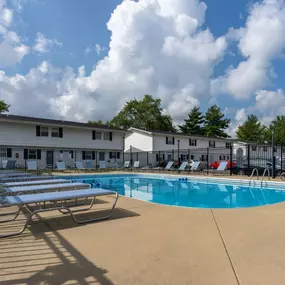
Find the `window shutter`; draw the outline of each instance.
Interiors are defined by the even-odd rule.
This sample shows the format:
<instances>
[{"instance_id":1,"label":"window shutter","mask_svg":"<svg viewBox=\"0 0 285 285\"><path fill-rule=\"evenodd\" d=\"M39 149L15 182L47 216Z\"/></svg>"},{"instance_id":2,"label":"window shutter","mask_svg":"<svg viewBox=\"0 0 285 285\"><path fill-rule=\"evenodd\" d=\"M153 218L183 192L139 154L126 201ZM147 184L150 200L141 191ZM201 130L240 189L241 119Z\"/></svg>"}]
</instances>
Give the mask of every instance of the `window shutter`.
<instances>
[{"instance_id":1,"label":"window shutter","mask_svg":"<svg viewBox=\"0 0 285 285\"><path fill-rule=\"evenodd\" d=\"M63 138L63 128L59 128L59 138Z\"/></svg>"},{"instance_id":2,"label":"window shutter","mask_svg":"<svg viewBox=\"0 0 285 285\"><path fill-rule=\"evenodd\" d=\"M94 129L92 132L92 140L96 140L96 131Z\"/></svg>"},{"instance_id":3,"label":"window shutter","mask_svg":"<svg viewBox=\"0 0 285 285\"><path fill-rule=\"evenodd\" d=\"M156 161L159 161L159 156L160 155L156 154Z\"/></svg>"},{"instance_id":4,"label":"window shutter","mask_svg":"<svg viewBox=\"0 0 285 285\"><path fill-rule=\"evenodd\" d=\"M117 159L120 159L120 152L117 152Z\"/></svg>"},{"instance_id":5,"label":"window shutter","mask_svg":"<svg viewBox=\"0 0 285 285\"><path fill-rule=\"evenodd\" d=\"M197 146L197 140L195 138L195 146Z\"/></svg>"},{"instance_id":6,"label":"window shutter","mask_svg":"<svg viewBox=\"0 0 285 285\"><path fill-rule=\"evenodd\" d=\"M41 149L37 149L37 159L40 160L41 160Z\"/></svg>"},{"instance_id":7,"label":"window shutter","mask_svg":"<svg viewBox=\"0 0 285 285\"><path fill-rule=\"evenodd\" d=\"M173 136L173 145L175 145L175 138Z\"/></svg>"},{"instance_id":8,"label":"window shutter","mask_svg":"<svg viewBox=\"0 0 285 285\"><path fill-rule=\"evenodd\" d=\"M189 146L191 146L191 139L189 139Z\"/></svg>"},{"instance_id":9,"label":"window shutter","mask_svg":"<svg viewBox=\"0 0 285 285\"><path fill-rule=\"evenodd\" d=\"M85 160L85 151L82 151L82 160Z\"/></svg>"},{"instance_id":10,"label":"window shutter","mask_svg":"<svg viewBox=\"0 0 285 285\"><path fill-rule=\"evenodd\" d=\"M36 136L40 136L40 126L36 126Z\"/></svg>"},{"instance_id":11,"label":"window shutter","mask_svg":"<svg viewBox=\"0 0 285 285\"><path fill-rule=\"evenodd\" d=\"M166 137L166 144L168 144L168 137Z\"/></svg>"},{"instance_id":12,"label":"window shutter","mask_svg":"<svg viewBox=\"0 0 285 285\"><path fill-rule=\"evenodd\" d=\"M73 160L74 156L74 151L72 151L74 150L70 151L70 155Z\"/></svg>"},{"instance_id":13,"label":"window shutter","mask_svg":"<svg viewBox=\"0 0 285 285\"><path fill-rule=\"evenodd\" d=\"M92 160L95 160L95 151L92 151Z\"/></svg>"},{"instance_id":14,"label":"window shutter","mask_svg":"<svg viewBox=\"0 0 285 285\"><path fill-rule=\"evenodd\" d=\"M109 159L113 158L112 157L112 152L109 152Z\"/></svg>"},{"instance_id":15,"label":"window shutter","mask_svg":"<svg viewBox=\"0 0 285 285\"><path fill-rule=\"evenodd\" d=\"M109 135L109 140L112 141L112 132L110 132Z\"/></svg>"},{"instance_id":16,"label":"window shutter","mask_svg":"<svg viewBox=\"0 0 285 285\"><path fill-rule=\"evenodd\" d=\"M28 149L24 149L24 158L25 160L28 159Z\"/></svg>"},{"instance_id":17,"label":"window shutter","mask_svg":"<svg viewBox=\"0 0 285 285\"><path fill-rule=\"evenodd\" d=\"M163 154L162 159L165 160L165 154Z\"/></svg>"},{"instance_id":18,"label":"window shutter","mask_svg":"<svg viewBox=\"0 0 285 285\"><path fill-rule=\"evenodd\" d=\"M11 158L12 156L12 149L11 148L7 148L7 158Z\"/></svg>"}]
</instances>

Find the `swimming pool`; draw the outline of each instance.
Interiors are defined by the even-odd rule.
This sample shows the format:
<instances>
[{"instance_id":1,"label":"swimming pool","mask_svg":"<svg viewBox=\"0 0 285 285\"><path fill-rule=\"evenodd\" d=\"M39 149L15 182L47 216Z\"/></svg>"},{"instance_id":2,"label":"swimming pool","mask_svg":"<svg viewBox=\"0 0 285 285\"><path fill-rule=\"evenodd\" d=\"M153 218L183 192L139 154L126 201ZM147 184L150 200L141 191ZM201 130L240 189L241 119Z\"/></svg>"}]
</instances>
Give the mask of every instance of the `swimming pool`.
<instances>
[{"instance_id":1,"label":"swimming pool","mask_svg":"<svg viewBox=\"0 0 285 285\"><path fill-rule=\"evenodd\" d=\"M175 176L128 174L130 175L111 175L89 175L67 176L61 176L60 178L72 179L72 181L89 183L94 188L102 188L115 191L121 195L128 197L150 202L167 205L174 206L198 208L240 208L261 206L285 201L285 187L281 184L272 187L273 183L264 188L257 185L248 186L248 181L241 181L226 179L211 179L191 177L184 178Z\"/></svg>"}]
</instances>

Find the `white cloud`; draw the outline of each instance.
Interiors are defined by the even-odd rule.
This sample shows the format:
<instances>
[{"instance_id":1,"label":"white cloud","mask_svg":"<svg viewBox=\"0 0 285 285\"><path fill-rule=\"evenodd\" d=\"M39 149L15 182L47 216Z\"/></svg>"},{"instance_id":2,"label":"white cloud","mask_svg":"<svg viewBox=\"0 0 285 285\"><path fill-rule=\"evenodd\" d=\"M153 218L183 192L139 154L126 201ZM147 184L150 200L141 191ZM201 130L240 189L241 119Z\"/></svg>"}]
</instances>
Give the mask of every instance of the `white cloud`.
<instances>
[{"instance_id":1,"label":"white cloud","mask_svg":"<svg viewBox=\"0 0 285 285\"><path fill-rule=\"evenodd\" d=\"M239 40L238 46L242 56L246 59L239 63L238 67L229 69L226 76L216 79L214 83L215 89L213 90L215 94L228 92L238 99L246 99L253 95L256 91L269 84L272 73L271 61L279 56L285 47L285 9L284 0L263 0L265 1L255 3L251 8L246 23L246 27L236 30L230 28L227 38L233 40Z\"/></svg>"},{"instance_id":2,"label":"white cloud","mask_svg":"<svg viewBox=\"0 0 285 285\"><path fill-rule=\"evenodd\" d=\"M97 55L99 55L103 52L107 50L107 49L99 44L95 44L95 47L89 47L91 46L86 47L84 51L85 55L87 55L92 52L96 52Z\"/></svg>"},{"instance_id":3,"label":"white cloud","mask_svg":"<svg viewBox=\"0 0 285 285\"><path fill-rule=\"evenodd\" d=\"M53 116L76 120L100 119L105 120L110 119L122 107L126 100L137 98L142 98L144 94L151 94L162 99L162 104L165 111L173 115L175 120L179 120L184 117L193 106L199 105L200 100L210 100L211 79L214 67L222 58L227 47L225 37L215 38L211 32L203 27L206 9L206 5L196 0L146 0L136 1L124 0L114 11L107 25L111 33L111 38L108 55L101 60L90 74L86 76L83 67L76 72L71 68L59 70L49 64L44 73L41 68L31 69L27 75L5 76L0 84L3 96L11 106L11 113L25 113L30 115ZM21 100L29 103L29 98L33 105L29 108L21 108ZM47 49L39 47L40 52Z\"/></svg>"},{"instance_id":4,"label":"white cloud","mask_svg":"<svg viewBox=\"0 0 285 285\"><path fill-rule=\"evenodd\" d=\"M49 51L52 46L62 46L62 43L60 42L56 39L49 39L45 37L42 33L38 32L36 37L34 47L33 45L33 50L40 53L45 53Z\"/></svg>"}]
</instances>

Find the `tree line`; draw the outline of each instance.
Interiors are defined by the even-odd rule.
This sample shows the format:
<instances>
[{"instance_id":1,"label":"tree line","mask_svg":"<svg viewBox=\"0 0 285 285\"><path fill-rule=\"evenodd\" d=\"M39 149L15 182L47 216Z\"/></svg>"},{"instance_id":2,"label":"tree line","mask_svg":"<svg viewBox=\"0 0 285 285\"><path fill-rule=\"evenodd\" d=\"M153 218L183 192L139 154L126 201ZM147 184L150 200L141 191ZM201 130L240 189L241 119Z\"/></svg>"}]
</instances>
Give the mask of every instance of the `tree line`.
<instances>
[{"instance_id":1,"label":"tree line","mask_svg":"<svg viewBox=\"0 0 285 285\"><path fill-rule=\"evenodd\" d=\"M93 123L106 125L119 128L127 129L131 127L147 130L158 130L176 133L181 133L187 135L202 135L210 137L225 138L230 137L227 130L231 122L225 115L217 105L210 106L204 115L198 106L191 109L181 125L175 126L174 122L170 115L165 114L161 105L161 100L150 95L146 95L140 100L134 99L127 102L122 109L112 120L106 122L100 121L89 121L89 123ZM237 128L236 137L239 141L259 143L271 142L272 138L272 132L274 132L274 140L276 144L285 144L285 115L278 116L272 121L268 127L261 123L257 116L253 115L249 115L244 123ZM8 112L10 106L0 99L0 113Z\"/></svg>"}]
</instances>

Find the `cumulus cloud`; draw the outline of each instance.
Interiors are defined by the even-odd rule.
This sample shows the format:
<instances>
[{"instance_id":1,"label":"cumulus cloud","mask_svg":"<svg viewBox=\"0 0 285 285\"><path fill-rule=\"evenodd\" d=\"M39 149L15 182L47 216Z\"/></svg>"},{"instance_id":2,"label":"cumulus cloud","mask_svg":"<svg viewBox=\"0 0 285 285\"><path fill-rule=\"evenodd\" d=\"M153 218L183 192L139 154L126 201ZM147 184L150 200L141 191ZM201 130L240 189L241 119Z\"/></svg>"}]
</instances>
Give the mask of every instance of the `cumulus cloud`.
<instances>
[{"instance_id":1,"label":"cumulus cloud","mask_svg":"<svg viewBox=\"0 0 285 285\"><path fill-rule=\"evenodd\" d=\"M85 55L87 55L92 52L94 52L92 51L96 52L97 55L99 55L103 52L107 50L107 49L99 44L95 44L95 47L89 47L91 46L86 47L84 51Z\"/></svg>"},{"instance_id":2,"label":"cumulus cloud","mask_svg":"<svg viewBox=\"0 0 285 285\"><path fill-rule=\"evenodd\" d=\"M42 33L38 32L36 37L34 47L33 45L33 50L40 53L45 53L49 51L51 47L56 46L62 46L62 43L60 42L56 39L49 39L45 37Z\"/></svg>"},{"instance_id":3,"label":"cumulus cloud","mask_svg":"<svg viewBox=\"0 0 285 285\"><path fill-rule=\"evenodd\" d=\"M271 62L281 54L285 46L285 39L283 35L285 34L285 9L284 0L263 0L265 1L255 3L251 8L246 23L246 27L235 30L231 28L227 35L227 39L234 40L239 40L238 45L241 55L246 59L239 63L237 67L229 69L226 75L216 79L213 83L213 93L215 94L228 92L238 99L246 99L254 95L255 92L268 84L272 75Z\"/></svg>"},{"instance_id":4,"label":"cumulus cloud","mask_svg":"<svg viewBox=\"0 0 285 285\"><path fill-rule=\"evenodd\" d=\"M199 100L209 100L211 80L214 66L223 58L227 45L225 37L216 38L204 25L206 7L205 3L194 0L146 0L136 1L124 0L113 12L107 26L111 33L108 55L102 59L91 73L86 75L83 66L76 73L72 68L68 68L55 71L51 64L41 70L37 68L31 69L28 74L9 77L4 74L0 84L8 103L12 105L11 112L38 115L51 115L73 120L101 119L105 120L109 119L122 107L126 100L137 98L141 98L148 93L160 98L166 112L172 114L175 120L181 120L193 106L199 105ZM41 107L27 108L23 109L19 107L19 101L24 100L28 103L27 96L34 96L33 104ZM47 50L38 44L36 50L41 51ZM97 46L97 52L101 51L101 47ZM12 102L18 102L14 107ZM39 39L43 38L40 34Z\"/></svg>"}]
</instances>

